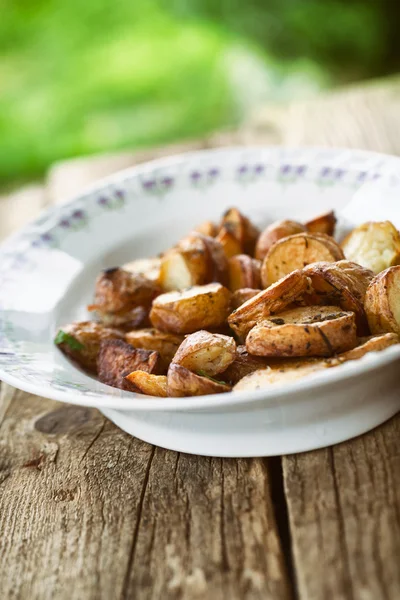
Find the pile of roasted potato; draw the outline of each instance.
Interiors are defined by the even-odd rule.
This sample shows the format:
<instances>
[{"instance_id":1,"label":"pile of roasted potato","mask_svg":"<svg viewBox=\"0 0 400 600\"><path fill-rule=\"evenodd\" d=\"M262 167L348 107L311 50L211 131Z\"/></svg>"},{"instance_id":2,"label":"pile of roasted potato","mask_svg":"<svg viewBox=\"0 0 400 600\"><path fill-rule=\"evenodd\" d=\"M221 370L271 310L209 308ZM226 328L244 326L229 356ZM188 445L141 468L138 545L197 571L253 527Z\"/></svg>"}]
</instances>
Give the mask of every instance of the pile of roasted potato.
<instances>
[{"instance_id":1,"label":"pile of roasted potato","mask_svg":"<svg viewBox=\"0 0 400 600\"><path fill-rule=\"evenodd\" d=\"M398 343L400 332L400 265L400 234L391 222L370 222L356 228L339 244L333 238L336 221L334 213L330 212L305 223L288 220L270 224L262 233L235 207L225 212L220 223L206 222L158 257L137 260L119 267L106 269L97 278L93 303L87 309L96 315L96 320L69 324L59 329L55 341L60 349L84 370L96 376L106 384L130 391L161 397L185 397L261 388L294 380L324 368L330 368Z\"/></svg>"}]
</instances>

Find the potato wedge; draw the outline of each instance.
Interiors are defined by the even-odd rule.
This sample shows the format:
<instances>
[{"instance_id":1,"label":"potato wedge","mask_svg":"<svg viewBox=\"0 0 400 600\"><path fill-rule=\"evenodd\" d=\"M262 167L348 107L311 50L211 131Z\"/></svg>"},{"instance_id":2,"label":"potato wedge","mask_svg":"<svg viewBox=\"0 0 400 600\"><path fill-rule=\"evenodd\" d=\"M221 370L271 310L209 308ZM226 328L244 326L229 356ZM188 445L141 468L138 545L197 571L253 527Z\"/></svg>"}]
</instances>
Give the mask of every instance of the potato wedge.
<instances>
[{"instance_id":1,"label":"potato wedge","mask_svg":"<svg viewBox=\"0 0 400 600\"><path fill-rule=\"evenodd\" d=\"M148 280L156 282L158 285L160 276L161 259L158 256L153 258L147 258L137 259L123 265L122 268L124 270L136 274L140 274L146 277Z\"/></svg>"},{"instance_id":2,"label":"potato wedge","mask_svg":"<svg viewBox=\"0 0 400 600\"><path fill-rule=\"evenodd\" d=\"M305 226L299 222L288 220L284 220L275 222L268 226L260 235L257 242L255 250L255 258L262 261L265 257L271 247L280 239L293 235L304 232L307 230Z\"/></svg>"},{"instance_id":3,"label":"potato wedge","mask_svg":"<svg viewBox=\"0 0 400 600\"><path fill-rule=\"evenodd\" d=\"M301 270L296 270L272 285L247 301L238 308L232 312L228 319L228 323L235 333L240 336L245 336L255 324L274 314L281 312L290 304L306 292L310 283L308 278L303 274Z\"/></svg>"},{"instance_id":4,"label":"potato wedge","mask_svg":"<svg viewBox=\"0 0 400 600\"><path fill-rule=\"evenodd\" d=\"M395 266L387 269L375 276L371 282L366 292L364 305L370 329L373 334L384 333L395 333L400 335L400 266Z\"/></svg>"},{"instance_id":5,"label":"potato wedge","mask_svg":"<svg viewBox=\"0 0 400 600\"><path fill-rule=\"evenodd\" d=\"M131 331L127 333L125 337L126 342L137 348L141 348L147 350L159 351L162 367L162 369L166 372L171 361L180 345L184 339L184 335L178 335L159 331L153 328L148 328Z\"/></svg>"},{"instance_id":6,"label":"potato wedge","mask_svg":"<svg viewBox=\"0 0 400 600\"><path fill-rule=\"evenodd\" d=\"M231 386L210 378L196 374L180 365L172 363L169 368L167 378L167 388L168 396L177 397L197 396L224 393L231 391Z\"/></svg>"},{"instance_id":7,"label":"potato wedge","mask_svg":"<svg viewBox=\"0 0 400 600\"><path fill-rule=\"evenodd\" d=\"M207 331L201 330L187 336L178 349L172 361L173 364L180 364L191 371L201 375L214 376L226 370L236 357L236 344L234 339L228 336L217 334L212 334Z\"/></svg>"},{"instance_id":8,"label":"potato wedge","mask_svg":"<svg viewBox=\"0 0 400 600\"><path fill-rule=\"evenodd\" d=\"M133 328L144 321L153 299L161 293L161 289L155 282L148 279L141 274L128 272L120 268L111 268L102 272L96 281L94 304L88 306L88 311L96 311L101 321L107 325L122 326Z\"/></svg>"},{"instance_id":9,"label":"potato wedge","mask_svg":"<svg viewBox=\"0 0 400 600\"><path fill-rule=\"evenodd\" d=\"M313 233L319 233L326 234L330 236L334 235L335 228L337 220L334 212L332 210L310 220L305 223L305 227L308 232Z\"/></svg>"},{"instance_id":10,"label":"potato wedge","mask_svg":"<svg viewBox=\"0 0 400 600\"><path fill-rule=\"evenodd\" d=\"M263 290L258 289L245 288L236 290L232 294L232 299L231 306L232 304L232 309L236 309L240 307L243 303L252 298Z\"/></svg>"},{"instance_id":11,"label":"potato wedge","mask_svg":"<svg viewBox=\"0 0 400 600\"><path fill-rule=\"evenodd\" d=\"M310 305L326 304L339 306L344 310L353 311L356 316L356 322L359 335L366 335L369 331L367 319L364 308L364 300L366 291L373 277L373 272L347 260L344 260L333 263L321 262L311 264L303 269L303 273L310 277L312 292L304 297L305 301Z\"/></svg>"},{"instance_id":12,"label":"potato wedge","mask_svg":"<svg viewBox=\"0 0 400 600\"><path fill-rule=\"evenodd\" d=\"M270 249L263 262L261 269L261 278L263 286L267 287L278 280L296 269L300 269L312 263L320 261L333 262L344 259L343 252L337 243L331 238L322 234L299 233L282 239L275 243Z\"/></svg>"},{"instance_id":13,"label":"potato wedge","mask_svg":"<svg viewBox=\"0 0 400 600\"><path fill-rule=\"evenodd\" d=\"M225 227L222 227L215 239L220 243L223 248L226 258L230 258L242 252L242 246L240 240L235 237L234 233L233 233Z\"/></svg>"},{"instance_id":14,"label":"potato wedge","mask_svg":"<svg viewBox=\"0 0 400 600\"><path fill-rule=\"evenodd\" d=\"M260 271L261 265L260 261L253 259L249 256L244 254L240 254L230 258L228 261L229 283L229 288L232 292L244 288L251 288L255 289L261 287Z\"/></svg>"},{"instance_id":15,"label":"potato wedge","mask_svg":"<svg viewBox=\"0 0 400 600\"><path fill-rule=\"evenodd\" d=\"M245 345L238 345L235 359L221 375L221 378L232 385L236 384L241 379L247 375L257 370L265 368L270 365L267 358L250 355L247 351Z\"/></svg>"},{"instance_id":16,"label":"potato wedge","mask_svg":"<svg viewBox=\"0 0 400 600\"><path fill-rule=\"evenodd\" d=\"M232 233L235 238L239 241L241 250L240 252L253 256L256 243L260 233L257 227L252 224L249 219L242 214L238 209L233 207L229 209L224 213L220 226L221 230L223 228Z\"/></svg>"},{"instance_id":17,"label":"potato wedge","mask_svg":"<svg viewBox=\"0 0 400 600\"><path fill-rule=\"evenodd\" d=\"M350 360L356 360L371 352L379 352L393 345L400 343L399 335L392 333L383 334L374 336L370 336L366 338L361 338L361 343L353 349L338 355L337 358L340 362L346 362Z\"/></svg>"},{"instance_id":18,"label":"potato wedge","mask_svg":"<svg viewBox=\"0 0 400 600\"><path fill-rule=\"evenodd\" d=\"M161 397L167 397L167 377L164 375L157 375L138 370L126 375L125 379L128 380L131 385L133 385L137 392L150 396Z\"/></svg>"},{"instance_id":19,"label":"potato wedge","mask_svg":"<svg viewBox=\"0 0 400 600\"><path fill-rule=\"evenodd\" d=\"M368 222L352 230L350 234L342 241L341 245L347 259L357 263L366 268L370 269L377 274L389 267L400 264L400 235L394 225L389 221L382 222Z\"/></svg>"},{"instance_id":20,"label":"potato wedge","mask_svg":"<svg viewBox=\"0 0 400 600\"><path fill-rule=\"evenodd\" d=\"M62 352L70 358L85 370L91 373L97 373L97 358L100 351L100 345L103 340L123 339L125 335L121 331L107 327L95 322L86 321L84 322L76 322L66 325L59 329L55 338L55 342Z\"/></svg>"},{"instance_id":21,"label":"potato wedge","mask_svg":"<svg viewBox=\"0 0 400 600\"><path fill-rule=\"evenodd\" d=\"M227 263L223 248L219 242L213 238L205 236L193 231L190 235L180 241L177 247L166 252L161 258L160 279L160 284L165 291L169 291L185 289L194 285L203 285L214 281L227 282Z\"/></svg>"},{"instance_id":22,"label":"potato wedge","mask_svg":"<svg viewBox=\"0 0 400 600\"><path fill-rule=\"evenodd\" d=\"M217 226L211 221L205 221L195 228L195 231L207 236L214 237L217 235Z\"/></svg>"},{"instance_id":23,"label":"potato wedge","mask_svg":"<svg viewBox=\"0 0 400 600\"><path fill-rule=\"evenodd\" d=\"M160 358L158 352L139 349L135 349L129 344L120 340L107 340L101 342L100 351L97 360L97 368L100 381L108 385L119 388L124 390L135 391L134 385L124 378L134 371L140 370L156 374L160 373Z\"/></svg>"},{"instance_id":24,"label":"potato wedge","mask_svg":"<svg viewBox=\"0 0 400 600\"><path fill-rule=\"evenodd\" d=\"M322 306L318 307L301 307L282 312L276 317L271 317L254 326L249 333L246 339L246 347L249 353L260 356L283 357L319 356L326 357L354 348L357 342L356 334L355 317L354 313L347 311L342 311L334 306Z\"/></svg>"},{"instance_id":25,"label":"potato wedge","mask_svg":"<svg viewBox=\"0 0 400 600\"><path fill-rule=\"evenodd\" d=\"M327 368L335 366L328 361L317 361L315 362L306 364L303 366L299 365L292 367L288 367L281 369L273 369L269 368L257 370L241 379L233 388L233 392L246 391L252 391L267 388L271 386L281 386L308 376Z\"/></svg>"},{"instance_id":26,"label":"potato wedge","mask_svg":"<svg viewBox=\"0 0 400 600\"><path fill-rule=\"evenodd\" d=\"M221 326L229 314L230 308L231 294L228 289L217 282L202 286L195 286L189 289L178 292L170 292L157 297L154 302L150 314L150 320L156 329L173 333L184 334L192 333L200 329Z\"/></svg>"}]
</instances>

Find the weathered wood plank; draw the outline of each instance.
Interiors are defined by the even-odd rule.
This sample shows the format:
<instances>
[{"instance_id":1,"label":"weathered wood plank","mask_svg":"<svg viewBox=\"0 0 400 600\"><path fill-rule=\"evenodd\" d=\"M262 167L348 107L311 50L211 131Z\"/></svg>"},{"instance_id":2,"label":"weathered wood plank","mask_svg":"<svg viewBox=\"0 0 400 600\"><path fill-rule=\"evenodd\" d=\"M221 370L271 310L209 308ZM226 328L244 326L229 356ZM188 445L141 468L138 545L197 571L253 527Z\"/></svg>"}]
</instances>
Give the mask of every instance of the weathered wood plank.
<instances>
[{"instance_id":1,"label":"weathered wood plank","mask_svg":"<svg viewBox=\"0 0 400 600\"><path fill-rule=\"evenodd\" d=\"M400 551L400 415L372 432L349 442L338 445L332 448L283 458L283 466L298 587L300 600L325 600L329 599L370 600L384 599L395 600L400 597L400 570L397 565Z\"/></svg>"},{"instance_id":2,"label":"weathered wood plank","mask_svg":"<svg viewBox=\"0 0 400 600\"><path fill-rule=\"evenodd\" d=\"M122 598L149 599L262 599L290 599L271 502L267 471L260 460L223 460L191 457L155 448L129 436L110 423L97 410L69 406L16 391L4 385L10 395L0 427L0 586L3 598L89 600Z\"/></svg>"}]
</instances>

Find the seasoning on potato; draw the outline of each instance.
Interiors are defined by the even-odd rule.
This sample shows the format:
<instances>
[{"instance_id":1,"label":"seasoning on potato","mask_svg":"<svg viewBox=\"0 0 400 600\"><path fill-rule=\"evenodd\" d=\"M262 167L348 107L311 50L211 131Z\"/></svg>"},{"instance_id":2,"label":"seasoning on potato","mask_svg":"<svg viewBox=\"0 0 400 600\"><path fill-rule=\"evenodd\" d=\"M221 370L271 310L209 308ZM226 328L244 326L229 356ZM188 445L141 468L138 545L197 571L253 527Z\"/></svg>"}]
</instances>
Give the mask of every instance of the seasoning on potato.
<instances>
[{"instance_id":1,"label":"seasoning on potato","mask_svg":"<svg viewBox=\"0 0 400 600\"><path fill-rule=\"evenodd\" d=\"M304 294L308 289L310 282L301 270L296 270L251 298L231 313L228 319L228 323L235 333L240 336L245 336L252 327L258 322L274 314L282 311Z\"/></svg>"},{"instance_id":2,"label":"seasoning on potato","mask_svg":"<svg viewBox=\"0 0 400 600\"><path fill-rule=\"evenodd\" d=\"M97 358L100 351L100 345L103 340L124 339L124 333L116 329L108 328L98 323L90 321L83 322L77 322L65 325L58 331L54 341L63 353L73 360L84 369L92 373L97 373Z\"/></svg>"},{"instance_id":3,"label":"seasoning on potato","mask_svg":"<svg viewBox=\"0 0 400 600\"><path fill-rule=\"evenodd\" d=\"M354 312L342 311L334 306L322 306L320 307L302 307L282 312L275 317L270 317L254 326L249 333L246 339L246 347L249 353L261 356L282 357L320 357L328 357L340 352L353 348L357 342Z\"/></svg>"},{"instance_id":4,"label":"seasoning on potato","mask_svg":"<svg viewBox=\"0 0 400 600\"><path fill-rule=\"evenodd\" d=\"M254 253L255 246L260 232L257 227L254 226L249 219L242 214L237 208L233 207L225 211L221 221L220 228L232 233L232 234L240 244L240 253L248 254L252 256Z\"/></svg>"},{"instance_id":5,"label":"seasoning on potato","mask_svg":"<svg viewBox=\"0 0 400 600\"><path fill-rule=\"evenodd\" d=\"M200 329L219 327L224 323L230 311L230 305L231 295L230 291L219 283L213 283L203 286L194 286L186 290L166 293L157 297L153 303L150 315L150 319L154 327L162 331L180 334L192 333Z\"/></svg>"},{"instance_id":6,"label":"seasoning on potato","mask_svg":"<svg viewBox=\"0 0 400 600\"><path fill-rule=\"evenodd\" d=\"M262 265L261 272L261 279L264 286L266 287L277 281L294 270L303 268L309 264L319 261L334 262L344 259L345 257L341 248L333 239L328 236L322 234L300 233L282 239L276 242L269 250Z\"/></svg>"}]
</instances>

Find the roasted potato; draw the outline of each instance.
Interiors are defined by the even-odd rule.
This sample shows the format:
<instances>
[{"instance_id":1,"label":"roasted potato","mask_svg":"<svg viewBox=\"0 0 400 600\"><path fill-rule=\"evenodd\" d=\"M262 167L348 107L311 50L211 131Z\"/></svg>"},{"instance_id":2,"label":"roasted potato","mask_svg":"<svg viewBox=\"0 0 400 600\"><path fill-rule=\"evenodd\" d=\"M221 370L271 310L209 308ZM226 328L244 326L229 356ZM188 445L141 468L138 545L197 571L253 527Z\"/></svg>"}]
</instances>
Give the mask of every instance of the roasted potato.
<instances>
[{"instance_id":1,"label":"roasted potato","mask_svg":"<svg viewBox=\"0 0 400 600\"><path fill-rule=\"evenodd\" d=\"M120 268L111 268L102 272L96 280L95 297L93 304L88 306L88 311L96 311L100 319L104 324L132 328L143 324L153 299L161 293L161 289L155 282L148 279L141 274L128 272Z\"/></svg>"},{"instance_id":2,"label":"roasted potato","mask_svg":"<svg viewBox=\"0 0 400 600\"><path fill-rule=\"evenodd\" d=\"M234 339L228 336L217 334L212 334L207 331L201 330L187 336L178 349L172 361L173 364L179 364L189 370L198 374L209 376L213 376L225 371L228 367L236 358L236 344Z\"/></svg>"},{"instance_id":3,"label":"roasted potato","mask_svg":"<svg viewBox=\"0 0 400 600\"><path fill-rule=\"evenodd\" d=\"M231 300L232 309L236 309L240 307L243 303L252 298L263 290L258 289L246 288L236 290L232 294L232 302Z\"/></svg>"},{"instance_id":4,"label":"roasted potato","mask_svg":"<svg viewBox=\"0 0 400 600\"><path fill-rule=\"evenodd\" d=\"M301 270L296 270L272 285L247 301L238 308L232 312L228 319L228 323L235 333L240 336L245 336L255 324L274 314L284 310L287 306L303 295L307 290L310 282L308 278L303 274Z\"/></svg>"},{"instance_id":5,"label":"roasted potato","mask_svg":"<svg viewBox=\"0 0 400 600\"><path fill-rule=\"evenodd\" d=\"M244 345L238 345L235 359L221 375L221 378L232 385L236 384L241 379L247 375L257 370L265 368L270 365L267 358L250 355Z\"/></svg>"},{"instance_id":6,"label":"roasted potato","mask_svg":"<svg viewBox=\"0 0 400 600\"><path fill-rule=\"evenodd\" d=\"M91 373L97 373L97 358L100 351L100 345L103 340L123 339L124 335L121 331L107 327L95 322L86 321L84 322L75 322L64 326L58 331L54 341L63 353L73 360L81 367L85 370Z\"/></svg>"},{"instance_id":7,"label":"roasted potato","mask_svg":"<svg viewBox=\"0 0 400 600\"><path fill-rule=\"evenodd\" d=\"M232 232L225 227L222 227L215 239L220 243L223 248L226 258L230 258L242 252L242 246L240 241L235 236Z\"/></svg>"},{"instance_id":8,"label":"roasted potato","mask_svg":"<svg viewBox=\"0 0 400 600\"><path fill-rule=\"evenodd\" d=\"M260 261L253 259L249 255L240 254L230 258L228 261L229 283L229 288L232 292L244 288L251 288L255 289L260 287L261 283L260 276L260 271L261 265Z\"/></svg>"},{"instance_id":9,"label":"roasted potato","mask_svg":"<svg viewBox=\"0 0 400 600\"><path fill-rule=\"evenodd\" d=\"M362 342L353 349L338 355L337 359L341 362L346 362L350 360L356 360L371 352L379 352L393 345L400 343L400 339L398 335L393 333L388 333L375 336L370 336L366 338L360 338L359 342Z\"/></svg>"},{"instance_id":10,"label":"roasted potato","mask_svg":"<svg viewBox=\"0 0 400 600\"><path fill-rule=\"evenodd\" d=\"M255 258L262 261L265 257L271 247L280 239L306 231L306 227L302 224L298 222L289 220L284 220L275 222L268 226L260 235L257 242L255 250Z\"/></svg>"},{"instance_id":11,"label":"roasted potato","mask_svg":"<svg viewBox=\"0 0 400 600\"><path fill-rule=\"evenodd\" d=\"M331 362L322 360L309 362L303 365L298 364L294 367L289 365L284 368L278 369L265 368L253 372L242 379L233 387L233 391L251 391L270 387L271 386L283 385L298 380L327 368L334 366Z\"/></svg>"},{"instance_id":12,"label":"roasted potato","mask_svg":"<svg viewBox=\"0 0 400 600\"><path fill-rule=\"evenodd\" d=\"M189 334L201 329L221 326L229 314L231 295L228 289L217 282L202 286L195 286L189 289L178 292L170 292L157 297L154 302L150 314L150 319L154 327L162 331L181 334Z\"/></svg>"},{"instance_id":13,"label":"roasted potato","mask_svg":"<svg viewBox=\"0 0 400 600\"><path fill-rule=\"evenodd\" d=\"M154 282L159 283L160 274L161 260L158 256L153 258L147 258L137 259L128 263L124 264L122 267L123 270L128 271L135 274L140 274L144 276L149 280Z\"/></svg>"},{"instance_id":14,"label":"roasted potato","mask_svg":"<svg viewBox=\"0 0 400 600\"><path fill-rule=\"evenodd\" d=\"M100 351L97 360L97 367L99 379L105 384L125 390L135 391L134 386L125 377L134 371L140 370L156 374L160 373L160 358L158 352L134 348L129 344L120 340L107 340L101 342Z\"/></svg>"},{"instance_id":15,"label":"roasted potato","mask_svg":"<svg viewBox=\"0 0 400 600\"><path fill-rule=\"evenodd\" d=\"M320 261L335 262L345 258L339 245L333 239L328 236L321 234L300 233L282 239L275 243L270 249L264 259L261 270L261 278L263 286L266 287L277 281L294 270L303 268L309 264Z\"/></svg>"},{"instance_id":16,"label":"roasted potato","mask_svg":"<svg viewBox=\"0 0 400 600\"><path fill-rule=\"evenodd\" d=\"M127 333L125 336L126 341L134 347L149 350L159 351L160 357L163 370L167 371L169 365L178 348L184 339L184 335L178 335L170 333L159 331L153 328L148 328L131 331Z\"/></svg>"},{"instance_id":17,"label":"roasted potato","mask_svg":"<svg viewBox=\"0 0 400 600\"><path fill-rule=\"evenodd\" d=\"M196 231L206 236L215 237L217 234L217 226L211 221L205 221L195 228L195 232Z\"/></svg>"},{"instance_id":18,"label":"roasted potato","mask_svg":"<svg viewBox=\"0 0 400 600\"><path fill-rule=\"evenodd\" d=\"M167 397L167 377L164 375L157 375L145 372L145 371L138 370L126 375L125 379L133 386L137 392L151 396L160 397Z\"/></svg>"},{"instance_id":19,"label":"roasted potato","mask_svg":"<svg viewBox=\"0 0 400 600\"><path fill-rule=\"evenodd\" d=\"M178 246L166 252L161 258L160 279L160 284L165 291L169 291L185 289L194 285L203 285L214 281L218 281L222 283L227 283L227 262L222 245L215 239L193 231L190 235L180 241Z\"/></svg>"},{"instance_id":20,"label":"roasted potato","mask_svg":"<svg viewBox=\"0 0 400 600\"><path fill-rule=\"evenodd\" d=\"M356 322L359 335L366 335L369 331L368 324L364 308L364 301L366 290L373 277L373 272L347 260L344 260L333 263L321 262L314 263L304 268L303 272L311 281L311 293L304 295L305 302L311 305L325 304L339 306L344 310L353 311L356 316Z\"/></svg>"},{"instance_id":21,"label":"roasted potato","mask_svg":"<svg viewBox=\"0 0 400 600\"><path fill-rule=\"evenodd\" d=\"M376 274L391 266L400 264L400 235L394 225L389 221L382 222L368 222L352 230L350 234L344 239L341 245L347 259L355 262L366 268L370 269Z\"/></svg>"},{"instance_id":22,"label":"roasted potato","mask_svg":"<svg viewBox=\"0 0 400 600\"><path fill-rule=\"evenodd\" d=\"M371 282L366 292L364 305L370 329L373 334L384 333L395 333L400 335L400 266L395 266L389 268L375 276Z\"/></svg>"},{"instance_id":23,"label":"roasted potato","mask_svg":"<svg viewBox=\"0 0 400 600\"><path fill-rule=\"evenodd\" d=\"M197 396L230 392L231 386L223 382L207 377L199 375L178 364L172 363L169 368L167 378L167 391L168 395L174 397Z\"/></svg>"},{"instance_id":24,"label":"roasted potato","mask_svg":"<svg viewBox=\"0 0 400 600\"><path fill-rule=\"evenodd\" d=\"M249 219L242 214L237 208L229 208L224 214L220 225L220 229L224 229L232 233L235 238L240 242L240 253L244 253L253 256L256 243L260 233L258 229L251 223Z\"/></svg>"},{"instance_id":25,"label":"roasted potato","mask_svg":"<svg viewBox=\"0 0 400 600\"><path fill-rule=\"evenodd\" d=\"M277 317L270 317L253 327L246 338L246 347L249 353L261 356L290 357L303 356L307 357L316 356L329 357L337 353L346 351L354 347L357 341L356 335L355 316L353 312L343 311L334 306L321 306L319 307L301 307L281 312Z\"/></svg>"},{"instance_id":26,"label":"roasted potato","mask_svg":"<svg viewBox=\"0 0 400 600\"><path fill-rule=\"evenodd\" d=\"M334 211L330 211L323 214L306 222L305 225L306 230L311 233L319 233L326 234L330 236L334 235L335 228L337 220Z\"/></svg>"}]
</instances>

